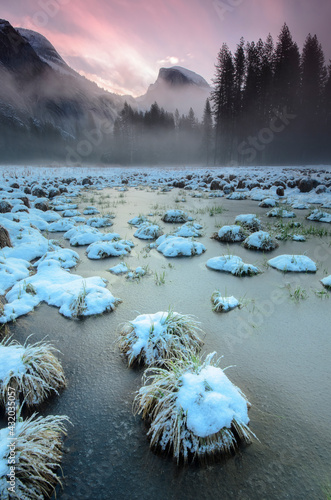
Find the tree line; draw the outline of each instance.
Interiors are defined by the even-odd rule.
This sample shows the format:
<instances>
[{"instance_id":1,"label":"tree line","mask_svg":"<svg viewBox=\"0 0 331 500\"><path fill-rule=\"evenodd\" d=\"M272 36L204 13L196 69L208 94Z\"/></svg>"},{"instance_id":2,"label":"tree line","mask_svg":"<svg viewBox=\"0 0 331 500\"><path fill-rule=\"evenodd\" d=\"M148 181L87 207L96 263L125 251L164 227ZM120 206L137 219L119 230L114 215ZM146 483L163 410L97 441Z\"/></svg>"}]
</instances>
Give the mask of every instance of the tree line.
<instances>
[{"instance_id":1,"label":"tree line","mask_svg":"<svg viewBox=\"0 0 331 500\"><path fill-rule=\"evenodd\" d=\"M241 38L233 55L226 43L220 49L215 67L214 87L205 107L203 118L200 122L191 107L188 115L173 114L167 112L155 103L145 112L135 110L126 103L115 123L110 151L104 157L104 161L127 164L188 163L231 165L323 163L331 162L331 64L326 65L324 54L316 35L307 35L301 54L285 23L275 44L270 34L265 41L247 42Z\"/></svg>"}]
</instances>

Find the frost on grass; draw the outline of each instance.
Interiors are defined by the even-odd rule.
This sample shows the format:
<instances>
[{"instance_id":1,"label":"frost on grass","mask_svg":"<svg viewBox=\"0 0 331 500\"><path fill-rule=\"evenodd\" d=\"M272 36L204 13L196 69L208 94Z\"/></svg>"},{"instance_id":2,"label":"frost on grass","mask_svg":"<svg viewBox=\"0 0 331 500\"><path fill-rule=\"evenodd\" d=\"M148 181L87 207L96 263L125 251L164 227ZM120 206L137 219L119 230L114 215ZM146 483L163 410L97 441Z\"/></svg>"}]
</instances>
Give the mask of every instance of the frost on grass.
<instances>
[{"instance_id":1,"label":"frost on grass","mask_svg":"<svg viewBox=\"0 0 331 500\"><path fill-rule=\"evenodd\" d=\"M167 210L165 214L161 217L164 222L177 223L184 223L188 221L188 216L184 211L180 210Z\"/></svg>"},{"instance_id":2,"label":"frost on grass","mask_svg":"<svg viewBox=\"0 0 331 500\"><path fill-rule=\"evenodd\" d=\"M60 465L63 453L62 436L66 435L65 422L70 420L65 416L56 416L50 415L46 417L37 417L34 413L29 419L16 421L14 441L9 427L0 430L0 499L5 500L23 499L30 500L38 500L51 497L56 485L62 483L56 473ZM15 442L15 494L10 493L8 487L11 459L9 444Z\"/></svg>"},{"instance_id":3,"label":"frost on grass","mask_svg":"<svg viewBox=\"0 0 331 500\"><path fill-rule=\"evenodd\" d=\"M307 218L308 220L320 222L331 223L331 214L327 212L319 211L321 210L315 209Z\"/></svg>"},{"instance_id":4,"label":"frost on grass","mask_svg":"<svg viewBox=\"0 0 331 500\"><path fill-rule=\"evenodd\" d=\"M259 231L261 228L261 221L259 220L255 214L240 214L235 218L235 222L252 231Z\"/></svg>"},{"instance_id":5,"label":"frost on grass","mask_svg":"<svg viewBox=\"0 0 331 500\"><path fill-rule=\"evenodd\" d=\"M232 274L236 276L250 276L255 275L260 273L259 269L253 265L244 263L240 257L231 255L223 255L225 256L216 257L212 258L207 261L206 266L211 269L218 271L227 272Z\"/></svg>"},{"instance_id":6,"label":"frost on grass","mask_svg":"<svg viewBox=\"0 0 331 500\"><path fill-rule=\"evenodd\" d=\"M243 229L238 225L225 225L220 229L218 233L215 233L212 237L212 238L225 243L242 242L246 237L246 235Z\"/></svg>"},{"instance_id":7,"label":"frost on grass","mask_svg":"<svg viewBox=\"0 0 331 500\"><path fill-rule=\"evenodd\" d=\"M191 222L187 222L176 230L173 234L174 236L185 237L183 238L196 237L201 237L202 235L201 231L202 227L200 224L195 223Z\"/></svg>"},{"instance_id":8,"label":"frost on grass","mask_svg":"<svg viewBox=\"0 0 331 500\"><path fill-rule=\"evenodd\" d=\"M176 358L190 351L194 352L198 352L203 343L198 336L201 331L198 323L192 316L179 314L170 310L166 312L158 312L154 314L146 314L137 316L134 320L125 324L121 331L121 335L119 345L121 350L127 357L129 366L138 363L149 365L157 363L162 363L164 359Z\"/></svg>"},{"instance_id":9,"label":"frost on grass","mask_svg":"<svg viewBox=\"0 0 331 500\"><path fill-rule=\"evenodd\" d=\"M146 240L152 240L157 238L161 236L163 232L160 227L156 224L153 224L149 222L144 222L139 225L138 228L134 234L135 237L139 239Z\"/></svg>"},{"instance_id":10,"label":"frost on grass","mask_svg":"<svg viewBox=\"0 0 331 500\"><path fill-rule=\"evenodd\" d=\"M98 241L92 244L87 248L86 252L88 259L96 260L111 257L124 256L131 252L131 250L134 246L133 242L126 240L122 240L118 241Z\"/></svg>"},{"instance_id":11,"label":"frost on grass","mask_svg":"<svg viewBox=\"0 0 331 500\"><path fill-rule=\"evenodd\" d=\"M212 294L211 300L213 305L213 311L220 312L228 312L237 307L240 306L240 302L233 296L227 297L222 297L221 292L217 291Z\"/></svg>"},{"instance_id":12,"label":"frost on grass","mask_svg":"<svg viewBox=\"0 0 331 500\"><path fill-rule=\"evenodd\" d=\"M188 354L179 359L165 361L165 368L148 368L145 372L143 380L144 386L138 391L135 401L135 412L139 414L151 424L148 433L150 440L150 446L165 453L171 453L178 463L181 459L185 462L190 458L200 458L214 455L230 453L236 449L238 442L242 441L248 444L254 435L249 428L248 408L249 404L244 395L237 387L233 385L219 365L219 360L215 360L216 352L207 356L203 362L198 356Z\"/></svg>"},{"instance_id":13,"label":"frost on grass","mask_svg":"<svg viewBox=\"0 0 331 500\"><path fill-rule=\"evenodd\" d=\"M257 231L259 232L255 232L245 239L243 244L245 248L250 249L264 251L269 251L273 250L278 247L278 243L266 232L262 231Z\"/></svg>"},{"instance_id":14,"label":"frost on grass","mask_svg":"<svg viewBox=\"0 0 331 500\"><path fill-rule=\"evenodd\" d=\"M166 257L191 256L196 255L200 255L206 251L206 247L202 243L196 242L192 240L187 238L179 237L172 235L162 235L155 243L158 251Z\"/></svg>"},{"instance_id":15,"label":"frost on grass","mask_svg":"<svg viewBox=\"0 0 331 500\"><path fill-rule=\"evenodd\" d=\"M49 260L40 263L36 274L18 282L14 286L5 296L7 302L3 307L0 317L0 323L6 323L30 312L41 302L45 302L50 305L58 307L60 313L69 318L73 318L98 314L105 312L114 310L120 299L114 297L106 287L105 280L99 277L90 277L85 279L78 275L74 275L61 268L60 262L53 260Z\"/></svg>"},{"instance_id":16,"label":"frost on grass","mask_svg":"<svg viewBox=\"0 0 331 500\"><path fill-rule=\"evenodd\" d=\"M316 272L317 268L315 262L308 257L303 255L280 255L268 261L268 263L271 267L275 268L284 272Z\"/></svg>"},{"instance_id":17,"label":"frost on grass","mask_svg":"<svg viewBox=\"0 0 331 500\"><path fill-rule=\"evenodd\" d=\"M326 288L331 289L331 275L327 277L322 279L321 282Z\"/></svg>"},{"instance_id":18,"label":"frost on grass","mask_svg":"<svg viewBox=\"0 0 331 500\"><path fill-rule=\"evenodd\" d=\"M86 225L72 227L64 234L64 238L69 240L71 246L79 246L90 245L96 242L107 241L120 240L120 235L116 233L103 233L96 228Z\"/></svg>"},{"instance_id":19,"label":"frost on grass","mask_svg":"<svg viewBox=\"0 0 331 500\"><path fill-rule=\"evenodd\" d=\"M14 388L16 399L24 400L28 406L37 405L41 403L53 392L57 394L60 389L66 386L66 382L61 364L54 354L56 350L50 343L40 342L29 345L26 343L22 345L15 341L5 340L0 345L0 401L2 405L6 405L9 392L9 388Z\"/></svg>"}]
</instances>

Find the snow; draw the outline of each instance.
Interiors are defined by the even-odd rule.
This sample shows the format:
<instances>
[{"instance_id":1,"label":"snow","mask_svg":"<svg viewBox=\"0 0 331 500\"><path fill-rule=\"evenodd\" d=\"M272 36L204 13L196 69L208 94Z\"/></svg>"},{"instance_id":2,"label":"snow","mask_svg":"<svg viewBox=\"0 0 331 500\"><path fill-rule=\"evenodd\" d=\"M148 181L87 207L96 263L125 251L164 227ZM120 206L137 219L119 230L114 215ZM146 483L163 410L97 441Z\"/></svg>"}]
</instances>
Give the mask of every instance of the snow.
<instances>
[{"instance_id":1,"label":"snow","mask_svg":"<svg viewBox=\"0 0 331 500\"><path fill-rule=\"evenodd\" d=\"M190 240L186 238L169 235L162 235L155 243L158 251L166 257L189 256L196 255L200 255L206 251L206 247L201 243Z\"/></svg>"},{"instance_id":2,"label":"snow","mask_svg":"<svg viewBox=\"0 0 331 500\"><path fill-rule=\"evenodd\" d=\"M76 221L74 219L68 218L70 219L61 219L50 224L48 228L49 233L50 232L64 232L68 231L75 225Z\"/></svg>"},{"instance_id":3,"label":"snow","mask_svg":"<svg viewBox=\"0 0 331 500\"><path fill-rule=\"evenodd\" d=\"M321 211L317 209L316 208L307 218L308 220L320 222L331 223L331 214L326 212Z\"/></svg>"},{"instance_id":4,"label":"snow","mask_svg":"<svg viewBox=\"0 0 331 500\"><path fill-rule=\"evenodd\" d=\"M192 71L187 69L180 66L174 66L170 69L178 70L181 73L193 83L198 86L206 87L207 86L208 88L208 84L204 78L198 74Z\"/></svg>"},{"instance_id":5,"label":"snow","mask_svg":"<svg viewBox=\"0 0 331 500\"><path fill-rule=\"evenodd\" d=\"M186 238L193 237L200 237L202 236L201 231L202 227L200 224L189 222L187 222L176 230L173 234L174 236L178 236Z\"/></svg>"},{"instance_id":6,"label":"snow","mask_svg":"<svg viewBox=\"0 0 331 500\"><path fill-rule=\"evenodd\" d=\"M88 246L86 250L87 257L94 260L99 259L110 257L124 256L131 252L131 248L135 246L131 241L125 240L121 240L119 241L97 241Z\"/></svg>"},{"instance_id":7,"label":"snow","mask_svg":"<svg viewBox=\"0 0 331 500\"><path fill-rule=\"evenodd\" d=\"M270 217L293 218L297 217L295 216L297 215L293 212L290 212L282 208L274 208L274 209L268 212L267 211L267 216Z\"/></svg>"},{"instance_id":8,"label":"snow","mask_svg":"<svg viewBox=\"0 0 331 500\"><path fill-rule=\"evenodd\" d=\"M126 265L126 264L122 262L122 263L119 264L109 269L110 272L116 275L128 273L129 269Z\"/></svg>"},{"instance_id":9,"label":"snow","mask_svg":"<svg viewBox=\"0 0 331 500\"><path fill-rule=\"evenodd\" d=\"M331 275L327 277L322 279L321 281L323 285L327 288L331 288Z\"/></svg>"},{"instance_id":10,"label":"snow","mask_svg":"<svg viewBox=\"0 0 331 500\"><path fill-rule=\"evenodd\" d=\"M252 230L257 230L261 229L261 223L259 219L257 218L256 214L240 214L235 218L235 222L243 225L243 226L248 228Z\"/></svg>"},{"instance_id":11,"label":"snow","mask_svg":"<svg viewBox=\"0 0 331 500\"><path fill-rule=\"evenodd\" d=\"M109 217L93 217L95 218L91 218L87 221L87 225L97 228L104 227L109 227L113 225L113 223L110 219Z\"/></svg>"},{"instance_id":12,"label":"snow","mask_svg":"<svg viewBox=\"0 0 331 500\"><path fill-rule=\"evenodd\" d=\"M259 207L266 208L271 208L276 207L277 203L276 199L272 198L265 198L259 203Z\"/></svg>"},{"instance_id":13,"label":"snow","mask_svg":"<svg viewBox=\"0 0 331 500\"><path fill-rule=\"evenodd\" d=\"M187 222L188 220L188 216L184 211L180 210L176 209L178 210L167 210L165 214L163 215L162 220L165 222L178 223Z\"/></svg>"},{"instance_id":14,"label":"snow","mask_svg":"<svg viewBox=\"0 0 331 500\"><path fill-rule=\"evenodd\" d=\"M162 233L162 232L161 228L157 225L149 222L144 222L138 226L138 228L134 235L136 238L146 240L150 240L158 238Z\"/></svg>"},{"instance_id":15,"label":"snow","mask_svg":"<svg viewBox=\"0 0 331 500\"><path fill-rule=\"evenodd\" d=\"M247 425L249 421L246 401L239 391L232 383L224 373L222 369L214 366L207 366L198 373L185 373L181 378L181 386L177 394L177 405L185 411L187 420L186 423L188 428L197 436L204 438L218 432L224 428L231 428L231 424L234 419L239 423Z\"/></svg>"},{"instance_id":16,"label":"snow","mask_svg":"<svg viewBox=\"0 0 331 500\"><path fill-rule=\"evenodd\" d=\"M6 290L12 287L16 282L21 280L29 276L29 271L30 263L26 260L14 258L6 258L0 255L0 295L4 295Z\"/></svg>"},{"instance_id":17,"label":"snow","mask_svg":"<svg viewBox=\"0 0 331 500\"><path fill-rule=\"evenodd\" d=\"M70 249L64 249L59 247L51 251L46 252L42 258L37 261L34 265L34 267L38 267L41 263L46 261L53 260L58 261L63 269L69 269L76 266L79 260L79 254L74 251Z\"/></svg>"},{"instance_id":18,"label":"snow","mask_svg":"<svg viewBox=\"0 0 331 500\"><path fill-rule=\"evenodd\" d=\"M241 258L237 256L229 255L223 255L225 256L216 257L212 258L207 261L206 266L211 269L218 271L227 272L237 276L240 276L257 274L261 271L256 267L249 264L245 264Z\"/></svg>"},{"instance_id":19,"label":"snow","mask_svg":"<svg viewBox=\"0 0 331 500\"><path fill-rule=\"evenodd\" d=\"M63 212L63 217L73 217L81 215L81 213L77 210L68 209Z\"/></svg>"},{"instance_id":20,"label":"snow","mask_svg":"<svg viewBox=\"0 0 331 500\"><path fill-rule=\"evenodd\" d=\"M296 234L295 233L292 237L293 242L294 241L301 242L305 242L306 240L305 236Z\"/></svg>"},{"instance_id":21,"label":"snow","mask_svg":"<svg viewBox=\"0 0 331 500\"><path fill-rule=\"evenodd\" d=\"M8 462L8 455L10 451L9 446L8 448L8 443L10 443L9 436L9 427L5 427L7 428L0 429L0 494L7 490L7 480L6 476L10 473Z\"/></svg>"},{"instance_id":22,"label":"snow","mask_svg":"<svg viewBox=\"0 0 331 500\"><path fill-rule=\"evenodd\" d=\"M23 346L18 345L14 345L8 346L0 345L0 380L4 386L12 376L15 377L19 374L26 373L26 365L24 364L22 359L25 349Z\"/></svg>"},{"instance_id":23,"label":"snow","mask_svg":"<svg viewBox=\"0 0 331 500\"><path fill-rule=\"evenodd\" d=\"M285 272L316 272L317 270L316 264L308 257L303 255L280 255L268 261L268 264L272 267Z\"/></svg>"},{"instance_id":24,"label":"snow","mask_svg":"<svg viewBox=\"0 0 331 500\"><path fill-rule=\"evenodd\" d=\"M239 306L240 302L233 296L227 297L222 297L220 293L221 292L215 292L212 297L212 301L214 306L213 309L217 311L223 312L227 312Z\"/></svg>"},{"instance_id":25,"label":"snow","mask_svg":"<svg viewBox=\"0 0 331 500\"><path fill-rule=\"evenodd\" d=\"M86 209L84 209L83 214L86 215L95 215L100 214L100 212L97 208L90 206L91 207L86 207Z\"/></svg>"},{"instance_id":26,"label":"snow","mask_svg":"<svg viewBox=\"0 0 331 500\"><path fill-rule=\"evenodd\" d=\"M227 199L232 200L245 200L247 199L247 195L246 193L238 192L234 192L232 193L226 197Z\"/></svg>"},{"instance_id":27,"label":"snow","mask_svg":"<svg viewBox=\"0 0 331 500\"><path fill-rule=\"evenodd\" d=\"M107 241L112 241L120 239L120 235L116 233L102 233L96 228L91 227L87 225L83 225L81 226L75 226L73 227L63 235L65 239L69 239L71 246L77 246L90 245L96 242Z\"/></svg>"},{"instance_id":28,"label":"snow","mask_svg":"<svg viewBox=\"0 0 331 500\"><path fill-rule=\"evenodd\" d=\"M220 229L216 238L223 242L240 242L244 240L246 236L242 228L238 225L225 225Z\"/></svg>"},{"instance_id":29,"label":"snow","mask_svg":"<svg viewBox=\"0 0 331 500\"><path fill-rule=\"evenodd\" d=\"M252 234L245 239L244 243L245 248L258 250L265 251L270 251L276 248L278 245L271 237L267 232L263 231L259 231Z\"/></svg>"},{"instance_id":30,"label":"snow","mask_svg":"<svg viewBox=\"0 0 331 500\"><path fill-rule=\"evenodd\" d=\"M144 216L139 215L129 220L128 223L129 224L133 226L138 227L142 224L148 222L148 218Z\"/></svg>"},{"instance_id":31,"label":"snow","mask_svg":"<svg viewBox=\"0 0 331 500\"><path fill-rule=\"evenodd\" d=\"M112 311L121 299L114 298L110 291L106 289L106 285L105 281L99 277L90 277L85 279L78 275L73 275L61 268L60 262L53 260L47 260L39 264L37 274L20 281L7 293L6 298L8 303L4 305L4 311L0 319L0 323L5 323L30 312L40 303L44 301L48 304L58 307L60 313L69 318L77 316L78 309L80 309L79 315L87 316L89 315L100 314L106 311Z\"/></svg>"}]
</instances>

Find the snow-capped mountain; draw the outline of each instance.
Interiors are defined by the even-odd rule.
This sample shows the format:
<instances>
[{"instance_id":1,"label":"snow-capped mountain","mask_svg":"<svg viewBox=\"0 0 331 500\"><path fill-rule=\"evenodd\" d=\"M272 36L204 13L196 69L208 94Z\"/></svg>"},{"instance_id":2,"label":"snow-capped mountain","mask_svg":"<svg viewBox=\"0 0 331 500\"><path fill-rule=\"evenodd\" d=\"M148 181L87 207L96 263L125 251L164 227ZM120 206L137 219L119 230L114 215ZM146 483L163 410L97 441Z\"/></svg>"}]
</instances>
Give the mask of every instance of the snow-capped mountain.
<instances>
[{"instance_id":1,"label":"snow-capped mountain","mask_svg":"<svg viewBox=\"0 0 331 500\"><path fill-rule=\"evenodd\" d=\"M159 105L168 111L173 112L178 109L180 113L187 114L191 106L200 119L202 115L206 100L210 95L211 87L203 77L194 72L179 66L175 66L170 68L161 68L156 82L150 86L146 94L136 99L138 106L142 109L147 109L156 101Z\"/></svg>"}]
</instances>

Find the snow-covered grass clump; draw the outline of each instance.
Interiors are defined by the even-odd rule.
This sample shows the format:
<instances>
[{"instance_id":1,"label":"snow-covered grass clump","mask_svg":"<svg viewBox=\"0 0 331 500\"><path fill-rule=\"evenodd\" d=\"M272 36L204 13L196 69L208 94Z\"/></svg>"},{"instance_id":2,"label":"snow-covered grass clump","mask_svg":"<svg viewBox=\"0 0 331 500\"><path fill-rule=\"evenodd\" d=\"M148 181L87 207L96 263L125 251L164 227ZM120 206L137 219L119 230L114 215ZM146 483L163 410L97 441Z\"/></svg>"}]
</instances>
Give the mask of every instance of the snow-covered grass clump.
<instances>
[{"instance_id":1,"label":"snow-covered grass clump","mask_svg":"<svg viewBox=\"0 0 331 500\"><path fill-rule=\"evenodd\" d=\"M50 394L54 392L58 394L58 391L66 385L65 378L61 364L54 354L57 351L49 343L41 342L29 345L28 344L22 345L15 341L10 341L6 340L0 343L0 401L2 405L6 405L10 388L15 389L15 396L17 400L25 401L28 406L37 405L43 402Z\"/></svg>"},{"instance_id":2,"label":"snow-covered grass clump","mask_svg":"<svg viewBox=\"0 0 331 500\"><path fill-rule=\"evenodd\" d=\"M280 207L279 208L275 208L268 212L267 211L267 216L269 217L288 218L295 218L296 216L296 214Z\"/></svg>"},{"instance_id":3,"label":"snow-covered grass clump","mask_svg":"<svg viewBox=\"0 0 331 500\"><path fill-rule=\"evenodd\" d=\"M97 217L91 218L88 220L87 221L87 225L88 225L95 228L108 227L112 226L114 224L113 223L110 218L110 217L105 216L107 217Z\"/></svg>"},{"instance_id":4,"label":"snow-covered grass clump","mask_svg":"<svg viewBox=\"0 0 331 500\"><path fill-rule=\"evenodd\" d=\"M324 286L329 289L331 289L331 275L327 277L322 279L321 281Z\"/></svg>"},{"instance_id":5,"label":"snow-covered grass clump","mask_svg":"<svg viewBox=\"0 0 331 500\"><path fill-rule=\"evenodd\" d=\"M260 270L256 267L250 264L245 264L240 257L232 255L223 255L225 256L216 257L212 258L207 261L206 266L211 269L218 271L231 273L236 276L250 276L259 274Z\"/></svg>"},{"instance_id":6,"label":"snow-covered grass clump","mask_svg":"<svg viewBox=\"0 0 331 500\"><path fill-rule=\"evenodd\" d=\"M165 214L163 215L162 219L164 222L177 223L184 223L188 221L188 216L184 211L180 210L176 209L178 210L167 210Z\"/></svg>"},{"instance_id":7,"label":"snow-covered grass clump","mask_svg":"<svg viewBox=\"0 0 331 500\"><path fill-rule=\"evenodd\" d=\"M171 310L167 312L158 312L154 314L146 314L137 316L134 320L125 324L122 329L119 345L121 350L126 356L128 360L128 365L131 366L136 363L148 365L157 364L162 364L164 360L180 357L184 354L190 351L197 353L203 343L198 336L201 330L197 321L192 317L188 315L183 315Z\"/></svg>"},{"instance_id":8,"label":"snow-covered grass clump","mask_svg":"<svg viewBox=\"0 0 331 500\"><path fill-rule=\"evenodd\" d=\"M144 222L139 225L138 228L134 234L135 237L139 239L148 240L152 240L157 238L161 236L163 231L161 229L157 224L155 224L148 222Z\"/></svg>"},{"instance_id":9,"label":"snow-covered grass clump","mask_svg":"<svg viewBox=\"0 0 331 500\"><path fill-rule=\"evenodd\" d=\"M156 240L155 244L158 251L167 257L187 256L200 255L206 251L206 247L202 243L196 242L190 239L176 236L172 235L164 235Z\"/></svg>"},{"instance_id":10,"label":"snow-covered grass clump","mask_svg":"<svg viewBox=\"0 0 331 500\"><path fill-rule=\"evenodd\" d=\"M0 295L4 295L6 290L10 288L17 282L29 276L30 272L29 271L30 264L27 260L12 258L6 258L0 255Z\"/></svg>"},{"instance_id":11,"label":"snow-covered grass clump","mask_svg":"<svg viewBox=\"0 0 331 500\"><path fill-rule=\"evenodd\" d=\"M235 222L252 231L259 231L261 228L261 221L257 218L256 214L240 214L235 218Z\"/></svg>"},{"instance_id":12,"label":"snow-covered grass clump","mask_svg":"<svg viewBox=\"0 0 331 500\"><path fill-rule=\"evenodd\" d=\"M271 267L275 268L284 272L316 272L317 268L315 262L308 257L303 255L280 255L268 261L268 263Z\"/></svg>"},{"instance_id":13,"label":"snow-covered grass clump","mask_svg":"<svg viewBox=\"0 0 331 500\"><path fill-rule=\"evenodd\" d=\"M331 214L326 212L321 211L317 209L316 208L307 218L308 220L320 222L331 223Z\"/></svg>"},{"instance_id":14,"label":"snow-covered grass clump","mask_svg":"<svg viewBox=\"0 0 331 500\"><path fill-rule=\"evenodd\" d=\"M0 499L5 500L23 499L30 500L37 500L51 497L56 485L62 483L56 473L62 458L62 435L66 435L65 422L69 421L68 417L50 415L46 417L37 417L35 413L25 421L16 421L14 434L13 438L11 427L7 427L0 430ZM10 475L13 470L12 453L9 445L13 445L15 451L14 488L14 494L9 490L10 484Z\"/></svg>"},{"instance_id":15,"label":"snow-covered grass clump","mask_svg":"<svg viewBox=\"0 0 331 500\"><path fill-rule=\"evenodd\" d=\"M202 235L201 231L202 227L200 224L192 222L187 222L179 228L173 233L174 236L185 237L183 238L197 237L201 237Z\"/></svg>"},{"instance_id":16,"label":"snow-covered grass clump","mask_svg":"<svg viewBox=\"0 0 331 500\"><path fill-rule=\"evenodd\" d=\"M230 200L247 200L247 194L242 192L234 192L230 194L229 194L226 198Z\"/></svg>"},{"instance_id":17,"label":"snow-covered grass clump","mask_svg":"<svg viewBox=\"0 0 331 500\"><path fill-rule=\"evenodd\" d=\"M144 268L140 266L137 267L137 268L133 270L129 270L129 271L127 274L126 279L130 281L140 281L141 278L147 274L147 270Z\"/></svg>"},{"instance_id":18,"label":"snow-covered grass clump","mask_svg":"<svg viewBox=\"0 0 331 500\"><path fill-rule=\"evenodd\" d=\"M272 208L276 207L277 203L277 200L273 198L265 198L259 203L259 207L264 208Z\"/></svg>"},{"instance_id":19,"label":"snow-covered grass clump","mask_svg":"<svg viewBox=\"0 0 331 500\"><path fill-rule=\"evenodd\" d=\"M269 251L273 250L278 247L278 243L271 237L269 233L263 231L255 232L245 239L243 244L245 248L250 249L264 251Z\"/></svg>"},{"instance_id":20,"label":"snow-covered grass clump","mask_svg":"<svg viewBox=\"0 0 331 500\"><path fill-rule=\"evenodd\" d=\"M96 208L92 206L88 206L90 207L86 207L86 209L84 209L83 214L86 215L95 215L100 214L100 211Z\"/></svg>"},{"instance_id":21,"label":"snow-covered grass clump","mask_svg":"<svg viewBox=\"0 0 331 500\"><path fill-rule=\"evenodd\" d=\"M97 241L88 246L86 250L86 254L89 259L96 260L111 257L124 256L131 252L131 250L134 246L133 242L129 240L121 240L117 241Z\"/></svg>"},{"instance_id":22,"label":"snow-covered grass clump","mask_svg":"<svg viewBox=\"0 0 331 500\"><path fill-rule=\"evenodd\" d=\"M98 314L105 312L114 310L116 306L121 300L112 296L110 291L106 289L106 281L99 277L90 277L85 279L78 275L74 275L63 269L60 262L53 260L47 260L38 264L38 269L36 274L18 282L14 286L5 296L7 302L4 306L0 314L0 323L6 323L15 319L32 311L37 305L43 301L50 305L58 307L60 313L69 318L73 318Z\"/></svg>"},{"instance_id":23,"label":"snow-covered grass clump","mask_svg":"<svg viewBox=\"0 0 331 500\"><path fill-rule=\"evenodd\" d=\"M121 262L121 263L109 269L109 271L113 274L118 275L127 273L130 270L124 262Z\"/></svg>"},{"instance_id":24,"label":"snow-covered grass clump","mask_svg":"<svg viewBox=\"0 0 331 500\"><path fill-rule=\"evenodd\" d=\"M78 253L70 249L58 247L51 251L46 252L42 258L35 262L34 267L38 267L40 263L45 261L54 260L59 262L62 268L69 269L75 267L79 261L79 257Z\"/></svg>"},{"instance_id":25,"label":"snow-covered grass clump","mask_svg":"<svg viewBox=\"0 0 331 500\"><path fill-rule=\"evenodd\" d=\"M96 242L105 241L112 241L120 239L120 235L116 233L103 233L96 228L85 225L73 227L68 231L64 234L64 238L69 240L71 246L79 246L90 245Z\"/></svg>"},{"instance_id":26,"label":"snow-covered grass clump","mask_svg":"<svg viewBox=\"0 0 331 500\"><path fill-rule=\"evenodd\" d=\"M53 232L64 232L68 231L75 225L76 221L72 218L67 218L69 219L61 219L50 224L49 223L48 231L52 233Z\"/></svg>"},{"instance_id":27,"label":"snow-covered grass clump","mask_svg":"<svg viewBox=\"0 0 331 500\"><path fill-rule=\"evenodd\" d=\"M135 227L139 227L140 225L149 221L147 217L142 215L139 215L129 220L128 223L129 224Z\"/></svg>"},{"instance_id":28,"label":"snow-covered grass clump","mask_svg":"<svg viewBox=\"0 0 331 500\"><path fill-rule=\"evenodd\" d=\"M79 216L82 214L77 210L67 209L69 210L65 210L62 215L64 217L72 217Z\"/></svg>"},{"instance_id":29,"label":"snow-covered grass clump","mask_svg":"<svg viewBox=\"0 0 331 500\"><path fill-rule=\"evenodd\" d=\"M217 312L227 312L237 307L239 307L240 303L234 296L227 297L223 297L219 291L215 291L212 296L211 299L213 306L213 310Z\"/></svg>"},{"instance_id":30,"label":"snow-covered grass clump","mask_svg":"<svg viewBox=\"0 0 331 500\"><path fill-rule=\"evenodd\" d=\"M242 228L238 225L224 225L214 236L213 234L213 239L226 243L241 242L246 238L246 234Z\"/></svg>"},{"instance_id":31,"label":"snow-covered grass clump","mask_svg":"<svg viewBox=\"0 0 331 500\"><path fill-rule=\"evenodd\" d=\"M135 412L141 414L143 419L149 420L150 426L148 434L150 438L150 446L165 453L171 453L178 463L181 459L185 462L190 458L199 458L229 453L236 449L239 440L249 444L253 435L249 428L248 408L249 404L244 395L228 378L219 366L219 360L215 359L216 352L207 356L203 362L198 356L187 355L175 360L169 360L165 362L165 368L148 368L145 372L143 380L144 384L138 392L135 401Z\"/></svg>"}]
</instances>

